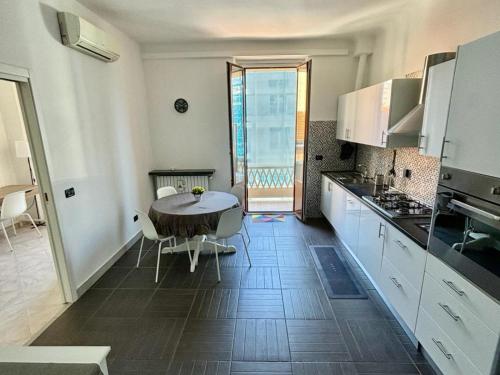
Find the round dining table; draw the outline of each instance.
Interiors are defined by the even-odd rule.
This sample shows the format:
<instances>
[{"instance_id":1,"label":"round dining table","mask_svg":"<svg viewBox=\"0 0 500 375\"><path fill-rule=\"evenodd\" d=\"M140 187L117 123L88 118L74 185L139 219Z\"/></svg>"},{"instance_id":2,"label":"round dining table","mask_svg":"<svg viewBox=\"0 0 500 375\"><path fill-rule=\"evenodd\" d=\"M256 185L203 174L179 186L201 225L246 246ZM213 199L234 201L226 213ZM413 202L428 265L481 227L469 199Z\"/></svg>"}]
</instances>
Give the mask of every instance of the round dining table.
<instances>
[{"instance_id":1,"label":"round dining table","mask_svg":"<svg viewBox=\"0 0 500 375\"><path fill-rule=\"evenodd\" d=\"M228 193L215 191L208 191L203 193L200 200L196 200L192 193L180 193L161 198L153 202L149 211L149 216L153 223L158 233L164 236L173 236L186 239L186 248L182 244L177 251L190 251L189 239L216 231L219 220L222 213L228 210L239 206L239 202L236 196ZM192 260L191 271L193 272L199 256L200 246L197 246ZM224 252L233 252L236 250L232 245L224 248Z\"/></svg>"}]
</instances>

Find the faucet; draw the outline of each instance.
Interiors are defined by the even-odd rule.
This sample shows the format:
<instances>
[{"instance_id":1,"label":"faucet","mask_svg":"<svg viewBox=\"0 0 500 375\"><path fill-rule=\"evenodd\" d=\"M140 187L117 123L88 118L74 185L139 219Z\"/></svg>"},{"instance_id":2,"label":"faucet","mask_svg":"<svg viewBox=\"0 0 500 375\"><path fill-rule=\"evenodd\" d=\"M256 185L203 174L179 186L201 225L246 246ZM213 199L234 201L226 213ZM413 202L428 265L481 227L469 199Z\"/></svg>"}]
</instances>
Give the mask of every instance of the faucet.
<instances>
[{"instance_id":1,"label":"faucet","mask_svg":"<svg viewBox=\"0 0 500 375\"><path fill-rule=\"evenodd\" d=\"M362 164L358 164L358 168L363 168L363 172L362 170L361 175L363 179L363 180L367 180L368 178L368 169L366 165Z\"/></svg>"}]
</instances>

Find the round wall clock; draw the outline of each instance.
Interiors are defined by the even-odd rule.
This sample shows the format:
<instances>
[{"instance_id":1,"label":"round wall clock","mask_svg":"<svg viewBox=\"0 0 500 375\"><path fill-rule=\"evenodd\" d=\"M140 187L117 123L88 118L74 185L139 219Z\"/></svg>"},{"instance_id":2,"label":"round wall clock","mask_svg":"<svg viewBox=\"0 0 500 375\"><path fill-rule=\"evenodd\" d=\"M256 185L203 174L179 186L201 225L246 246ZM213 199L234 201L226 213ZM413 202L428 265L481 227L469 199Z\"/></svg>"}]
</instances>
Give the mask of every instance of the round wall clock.
<instances>
[{"instance_id":1,"label":"round wall clock","mask_svg":"<svg viewBox=\"0 0 500 375\"><path fill-rule=\"evenodd\" d=\"M178 98L180 99L175 100L174 106L177 112L182 113L183 113L187 112L188 108L188 103L185 99L181 98Z\"/></svg>"}]
</instances>

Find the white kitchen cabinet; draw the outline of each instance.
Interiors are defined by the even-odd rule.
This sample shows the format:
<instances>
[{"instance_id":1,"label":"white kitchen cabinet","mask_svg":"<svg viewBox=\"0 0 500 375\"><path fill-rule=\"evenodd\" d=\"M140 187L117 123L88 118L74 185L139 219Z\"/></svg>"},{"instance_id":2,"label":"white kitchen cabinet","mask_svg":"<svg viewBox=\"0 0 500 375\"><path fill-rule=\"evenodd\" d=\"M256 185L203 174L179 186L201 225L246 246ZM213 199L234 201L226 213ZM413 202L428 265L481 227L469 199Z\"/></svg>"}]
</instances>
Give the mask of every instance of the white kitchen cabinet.
<instances>
[{"instance_id":1,"label":"white kitchen cabinet","mask_svg":"<svg viewBox=\"0 0 500 375\"><path fill-rule=\"evenodd\" d=\"M424 156L441 157L442 146L445 133L451 94L455 65L455 59L431 67L429 71L423 118L423 123L419 143L419 153Z\"/></svg>"},{"instance_id":2,"label":"white kitchen cabinet","mask_svg":"<svg viewBox=\"0 0 500 375\"><path fill-rule=\"evenodd\" d=\"M346 196L347 192L337 184L333 182L332 191L332 200L331 204L332 208L331 210L332 214L332 221L331 223L339 236L343 239L345 238L345 228L346 224L345 220L346 208Z\"/></svg>"},{"instance_id":3,"label":"white kitchen cabinet","mask_svg":"<svg viewBox=\"0 0 500 375\"><path fill-rule=\"evenodd\" d=\"M340 96L338 100L338 113L337 138L363 144L381 147L409 147L417 145L418 137L411 135L393 134L389 136L388 131L412 109L418 104L421 79L393 79Z\"/></svg>"},{"instance_id":4,"label":"white kitchen cabinet","mask_svg":"<svg viewBox=\"0 0 500 375\"><path fill-rule=\"evenodd\" d=\"M320 207L321 211L327 220L332 224L332 187L334 183L331 180L331 179L324 175L322 175L321 186L321 198Z\"/></svg>"},{"instance_id":5,"label":"white kitchen cabinet","mask_svg":"<svg viewBox=\"0 0 500 375\"><path fill-rule=\"evenodd\" d=\"M376 282L380 271L383 250L386 222L382 218L366 205L362 204L361 206L359 224L357 253L355 254L364 267L369 276Z\"/></svg>"},{"instance_id":6,"label":"white kitchen cabinet","mask_svg":"<svg viewBox=\"0 0 500 375\"><path fill-rule=\"evenodd\" d=\"M357 253L359 226L360 217L361 205L360 201L349 193L347 193L345 197L346 200L344 217L345 225L343 229L344 240L346 244L355 255Z\"/></svg>"},{"instance_id":7,"label":"white kitchen cabinet","mask_svg":"<svg viewBox=\"0 0 500 375\"><path fill-rule=\"evenodd\" d=\"M447 167L451 167L500 178L499 152L500 148L500 107L499 103L500 93L500 31L493 34L459 47L456 62L444 148L442 164Z\"/></svg>"}]
</instances>

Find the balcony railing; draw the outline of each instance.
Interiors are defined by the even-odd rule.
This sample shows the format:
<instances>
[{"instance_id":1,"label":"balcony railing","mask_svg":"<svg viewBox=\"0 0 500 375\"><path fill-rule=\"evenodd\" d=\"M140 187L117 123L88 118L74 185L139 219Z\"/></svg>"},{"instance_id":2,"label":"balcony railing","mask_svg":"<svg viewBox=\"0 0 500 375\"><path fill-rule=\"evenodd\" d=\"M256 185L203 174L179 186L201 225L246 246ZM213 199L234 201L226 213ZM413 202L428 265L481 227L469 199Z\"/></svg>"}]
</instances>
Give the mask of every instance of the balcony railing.
<instances>
[{"instance_id":1,"label":"balcony railing","mask_svg":"<svg viewBox=\"0 0 500 375\"><path fill-rule=\"evenodd\" d=\"M284 189L293 187L294 179L294 170L293 166L277 167L274 166L270 167L254 167L248 166L247 173L248 173L247 177L248 179L247 183L248 188L255 189Z\"/></svg>"}]
</instances>

